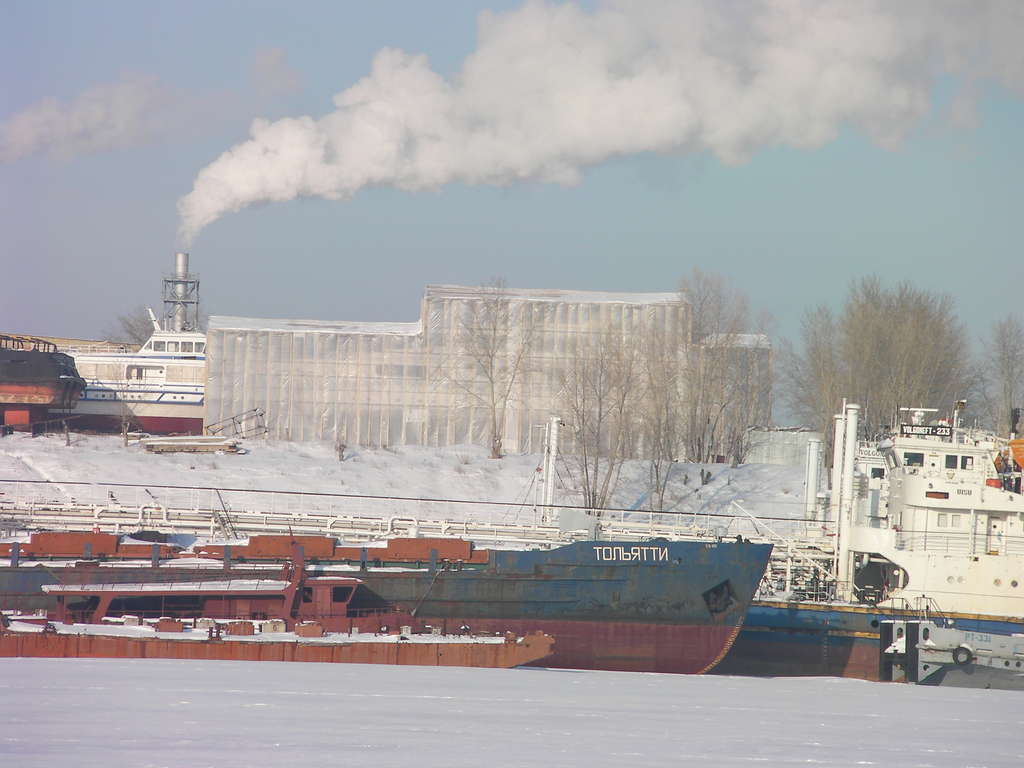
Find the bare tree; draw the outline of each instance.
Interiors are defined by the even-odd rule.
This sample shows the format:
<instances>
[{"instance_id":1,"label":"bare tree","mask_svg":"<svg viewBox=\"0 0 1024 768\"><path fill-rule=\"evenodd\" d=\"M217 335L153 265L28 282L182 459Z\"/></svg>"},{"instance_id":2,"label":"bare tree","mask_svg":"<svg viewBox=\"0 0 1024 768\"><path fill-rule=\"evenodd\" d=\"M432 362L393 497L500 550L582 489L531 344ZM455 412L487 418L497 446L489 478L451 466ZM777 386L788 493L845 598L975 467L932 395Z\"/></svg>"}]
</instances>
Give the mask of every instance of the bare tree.
<instances>
[{"instance_id":1,"label":"bare tree","mask_svg":"<svg viewBox=\"0 0 1024 768\"><path fill-rule=\"evenodd\" d=\"M731 452L730 447L743 453L749 420L767 409L769 413L762 421L770 419L770 401L752 401L748 398L770 394L770 345L764 334L749 334L750 312L748 299L723 277L695 269L680 283L680 295L691 307L692 323L689 347L683 363L685 438L686 458L701 463L712 460L717 454ZM757 382L752 386L747 377L753 372L757 373ZM734 455L734 461L743 459Z\"/></svg>"},{"instance_id":2,"label":"bare tree","mask_svg":"<svg viewBox=\"0 0 1024 768\"><path fill-rule=\"evenodd\" d=\"M867 277L852 283L843 308L837 319L823 306L808 312L802 326L803 348L787 355L788 396L794 413L827 434L831 424L831 416L840 407L839 398L846 397L862 406L861 418L865 434L878 434L890 424L899 406L951 406L954 400L969 396L975 388L964 328L957 318L953 298L921 290L906 282L887 289L877 277Z\"/></svg>"},{"instance_id":3,"label":"bare tree","mask_svg":"<svg viewBox=\"0 0 1024 768\"><path fill-rule=\"evenodd\" d=\"M115 322L109 325L104 329L103 333L106 338L113 341L125 342L136 345L142 345L149 339L153 332L153 325L146 307L139 305L117 316Z\"/></svg>"},{"instance_id":4,"label":"bare tree","mask_svg":"<svg viewBox=\"0 0 1024 768\"><path fill-rule=\"evenodd\" d=\"M731 360L728 370L727 382L730 404L723 435L726 454L734 466L745 461L753 443L753 427L766 427L771 423L773 378L772 361L772 349L767 332L768 321L765 317L758 325L762 332L740 335L730 353Z\"/></svg>"},{"instance_id":5,"label":"bare tree","mask_svg":"<svg viewBox=\"0 0 1024 768\"><path fill-rule=\"evenodd\" d=\"M479 298L469 300L460 320L458 335L459 353L469 362L464 374L456 379L456 384L476 402L487 408L489 423L489 441L492 458L502 458L506 417L516 383L523 372L533 344L535 327L531 305L525 302L511 302L504 279L496 279L481 288Z\"/></svg>"},{"instance_id":6,"label":"bare tree","mask_svg":"<svg viewBox=\"0 0 1024 768\"><path fill-rule=\"evenodd\" d=\"M642 372L645 395L641 406L643 450L649 461L649 490L648 503L651 509L662 510L665 506L667 487L673 464L685 454L684 442L685 438L683 412L684 400L682 360L686 342L672 336L660 328L651 328L645 335L642 345Z\"/></svg>"},{"instance_id":7,"label":"bare tree","mask_svg":"<svg viewBox=\"0 0 1024 768\"><path fill-rule=\"evenodd\" d=\"M826 434L826 442L831 443L832 416L837 410L843 394L840 379L840 356L838 323L828 307L820 306L805 312L801 323L802 349L798 350L788 341L782 342L780 356L780 384L793 414Z\"/></svg>"},{"instance_id":8,"label":"bare tree","mask_svg":"<svg viewBox=\"0 0 1024 768\"><path fill-rule=\"evenodd\" d=\"M994 327L984 347L984 366L985 378L982 396L986 420L998 433L1006 435L1011 431L1011 409L1024 406L1024 326L1017 315L1009 314Z\"/></svg>"},{"instance_id":9,"label":"bare tree","mask_svg":"<svg viewBox=\"0 0 1024 768\"><path fill-rule=\"evenodd\" d=\"M616 487L623 462L635 438L636 406L643 396L643 379L637 346L619 329L606 328L585 339L579 339L562 381L563 411L573 436L573 449L565 458L566 463L578 478L585 506L594 509L606 507Z\"/></svg>"}]
</instances>

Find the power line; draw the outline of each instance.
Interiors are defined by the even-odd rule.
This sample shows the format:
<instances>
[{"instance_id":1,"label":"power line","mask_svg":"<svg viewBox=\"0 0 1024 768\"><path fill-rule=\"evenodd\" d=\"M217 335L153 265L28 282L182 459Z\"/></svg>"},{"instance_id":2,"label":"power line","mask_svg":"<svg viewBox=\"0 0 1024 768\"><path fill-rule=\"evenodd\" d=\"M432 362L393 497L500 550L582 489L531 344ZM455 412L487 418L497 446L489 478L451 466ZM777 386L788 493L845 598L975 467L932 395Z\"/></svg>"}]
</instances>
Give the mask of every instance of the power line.
<instances>
[{"instance_id":1,"label":"power line","mask_svg":"<svg viewBox=\"0 0 1024 768\"><path fill-rule=\"evenodd\" d=\"M0 484L23 484L47 486L73 486L129 488L145 489L149 488L185 491L200 491L251 494L270 494L307 497L316 496L330 498L468 505L473 506L492 506L508 508L511 502L496 501L387 495L381 495L242 488L227 488L212 486L184 486L157 484L141 484L95 481L27 480L0 478ZM554 504L549 506L536 505L540 508L575 510L598 513L603 516L607 513L623 513L645 515L666 515L678 517L691 516L737 518L735 514L698 511L662 511L640 510L613 507L596 509L580 505ZM759 515L758 519L791 522L817 522L790 517L768 516ZM803 504L795 502L770 502L780 503Z\"/></svg>"}]
</instances>

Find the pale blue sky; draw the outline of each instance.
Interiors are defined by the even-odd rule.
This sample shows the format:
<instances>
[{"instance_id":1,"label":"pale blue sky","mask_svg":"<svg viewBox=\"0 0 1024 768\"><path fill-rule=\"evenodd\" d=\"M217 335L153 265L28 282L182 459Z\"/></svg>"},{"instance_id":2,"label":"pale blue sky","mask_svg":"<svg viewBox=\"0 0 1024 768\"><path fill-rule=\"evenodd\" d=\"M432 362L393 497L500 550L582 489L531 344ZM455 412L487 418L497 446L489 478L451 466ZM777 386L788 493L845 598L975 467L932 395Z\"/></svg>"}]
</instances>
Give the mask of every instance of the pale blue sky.
<instances>
[{"instance_id":1,"label":"pale blue sky","mask_svg":"<svg viewBox=\"0 0 1024 768\"><path fill-rule=\"evenodd\" d=\"M976 334L1009 311L1020 311L1023 272L1018 224L1022 195L1024 104L1007 90L980 84L975 125L952 128L943 107L958 84L945 79L931 92L936 108L895 151L880 149L854 127L844 127L838 139L811 151L769 145L743 164L726 166L710 153L622 156L585 170L580 184L568 187L529 181L505 187L454 185L415 194L388 187L364 188L347 202L310 199L259 205L223 217L202 231L191 248L193 269L201 273L204 310L213 314L360 320L415 320L425 283L480 283L501 275L513 286L642 291L671 290L692 266L729 275L788 334L795 333L802 310L821 301L838 306L851 279L872 273L955 294L962 317ZM180 127L156 140L63 158L39 152L0 164L0 229L3 233L4 289L0 304L0 331L75 336L97 336L119 311L159 300L159 277L172 267L178 221L175 205L201 169L246 136L251 118L328 114L333 96L367 75L375 52L387 46L428 55L434 70L448 77L476 47L476 14L482 9L512 9L520 3L474 2L151 2L42 3L7 1L0 16L0 124L48 97L67 103L87 89L128 75L155 76L195 110ZM302 84L300 89L259 90L251 75L253 62L269 49L280 48Z\"/></svg>"}]
</instances>

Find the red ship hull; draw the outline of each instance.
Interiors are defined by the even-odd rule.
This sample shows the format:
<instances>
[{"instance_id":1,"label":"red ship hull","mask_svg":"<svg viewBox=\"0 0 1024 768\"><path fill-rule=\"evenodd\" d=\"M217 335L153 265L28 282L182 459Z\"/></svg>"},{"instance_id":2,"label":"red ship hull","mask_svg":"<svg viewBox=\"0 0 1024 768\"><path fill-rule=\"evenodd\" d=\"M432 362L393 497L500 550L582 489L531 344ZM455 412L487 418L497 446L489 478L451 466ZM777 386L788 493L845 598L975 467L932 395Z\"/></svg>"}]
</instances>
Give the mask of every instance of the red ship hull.
<instances>
[{"instance_id":1,"label":"red ship hull","mask_svg":"<svg viewBox=\"0 0 1024 768\"><path fill-rule=\"evenodd\" d=\"M151 416L141 416L132 414L130 421L132 431L141 431L153 434L170 435L199 435L203 433L203 418ZM91 430L101 432L119 432L121 428L121 418L115 415L82 413L76 411L75 428L79 430Z\"/></svg>"},{"instance_id":2,"label":"red ship hull","mask_svg":"<svg viewBox=\"0 0 1024 768\"><path fill-rule=\"evenodd\" d=\"M551 655L532 665L557 668L644 672L701 674L710 670L725 656L740 630L740 625L674 625L632 622L565 621L534 619L514 619L488 620L468 619L462 620L434 620L437 626L447 627L450 632L455 623L464 623L476 634L511 632L517 635L542 632L557 639ZM429 619L423 619L428 625L433 622Z\"/></svg>"}]
</instances>

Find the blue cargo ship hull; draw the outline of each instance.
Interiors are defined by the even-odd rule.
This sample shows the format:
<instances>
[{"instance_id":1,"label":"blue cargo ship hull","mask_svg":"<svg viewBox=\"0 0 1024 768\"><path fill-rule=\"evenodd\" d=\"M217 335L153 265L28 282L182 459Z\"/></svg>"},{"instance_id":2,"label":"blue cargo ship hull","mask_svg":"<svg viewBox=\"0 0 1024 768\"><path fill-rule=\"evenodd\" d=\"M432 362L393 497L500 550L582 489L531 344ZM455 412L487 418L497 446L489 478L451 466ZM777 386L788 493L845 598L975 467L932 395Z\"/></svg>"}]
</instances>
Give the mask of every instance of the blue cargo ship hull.
<instances>
[{"instance_id":1,"label":"blue cargo ship hull","mask_svg":"<svg viewBox=\"0 0 1024 768\"><path fill-rule=\"evenodd\" d=\"M870 606L757 600L750 605L744 626L728 655L714 670L722 674L769 676L838 676L880 680L878 651L881 621L920 618L918 614L904 610L886 609ZM951 620L956 627L970 631L1004 633L1024 632L1024 620L959 613L946 613L941 618Z\"/></svg>"}]
</instances>

